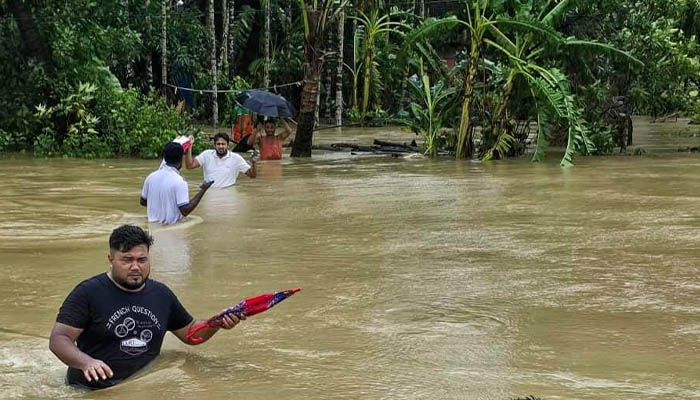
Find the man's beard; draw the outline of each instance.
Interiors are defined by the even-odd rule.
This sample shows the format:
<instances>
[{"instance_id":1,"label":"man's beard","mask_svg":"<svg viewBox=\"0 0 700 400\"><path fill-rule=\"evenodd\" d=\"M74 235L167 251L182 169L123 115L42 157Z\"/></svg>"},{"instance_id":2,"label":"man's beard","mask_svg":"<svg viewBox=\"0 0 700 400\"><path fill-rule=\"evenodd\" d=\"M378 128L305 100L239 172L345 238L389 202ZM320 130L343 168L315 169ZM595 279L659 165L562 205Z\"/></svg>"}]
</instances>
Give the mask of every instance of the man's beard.
<instances>
[{"instance_id":1,"label":"man's beard","mask_svg":"<svg viewBox=\"0 0 700 400\"><path fill-rule=\"evenodd\" d=\"M127 289L132 290L138 289L142 287L146 282L149 278L149 276L145 276L140 282L135 282L128 277L125 279L115 279L115 282Z\"/></svg>"},{"instance_id":2,"label":"man's beard","mask_svg":"<svg viewBox=\"0 0 700 400\"><path fill-rule=\"evenodd\" d=\"M216 149L216 151L217 155L222 156L226 155L226 154L228 150L222 150Z\"/></svg>"}]
</instances>

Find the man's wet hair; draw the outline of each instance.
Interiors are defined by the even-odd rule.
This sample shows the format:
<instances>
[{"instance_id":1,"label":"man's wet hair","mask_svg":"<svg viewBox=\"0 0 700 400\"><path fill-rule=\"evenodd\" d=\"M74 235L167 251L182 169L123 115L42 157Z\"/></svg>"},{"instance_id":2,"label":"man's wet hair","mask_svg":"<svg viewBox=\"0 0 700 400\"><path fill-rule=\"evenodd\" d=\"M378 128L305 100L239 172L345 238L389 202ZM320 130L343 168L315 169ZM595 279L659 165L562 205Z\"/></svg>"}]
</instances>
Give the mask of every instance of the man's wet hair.
<instances>
[{"instance_id":1,"label":"man's wet hair","mask_svg":"<svg viewBox=\"0 0 700 400\"><path fill-rule=\"evenodd\" d=\"M170 142L165 145L163 152L163 157L167 165L168 164L176 164L182 161L182 158L184 154L184 148L179 144L174 142Z\"/></svg>"},{"instance_id":2,"label":"man's wet hair","mask_svg":"<svg viewBox=\"0 0 700 400\"><path fill-rule=\"evenodd\" d=\"M140 245L145 245L149 250L153 242L153 238L148 233L138 226L128 225L123 225L113 230L110 236L109 241L110 250L115 251L128 252L133 248Z\"/></svg>"},{"instance_id":3,"label":"man's wet hair","mask_svg":"<svg viewBox=\"0 0 700 400\"><path fill-rule=\"evenodd\" d=\"M225 133L220 132L216 134L215 134L213 138L215 144L218 139L223 138L228 144L230 141L229 136Z\"/></svg>"}]
</instances>

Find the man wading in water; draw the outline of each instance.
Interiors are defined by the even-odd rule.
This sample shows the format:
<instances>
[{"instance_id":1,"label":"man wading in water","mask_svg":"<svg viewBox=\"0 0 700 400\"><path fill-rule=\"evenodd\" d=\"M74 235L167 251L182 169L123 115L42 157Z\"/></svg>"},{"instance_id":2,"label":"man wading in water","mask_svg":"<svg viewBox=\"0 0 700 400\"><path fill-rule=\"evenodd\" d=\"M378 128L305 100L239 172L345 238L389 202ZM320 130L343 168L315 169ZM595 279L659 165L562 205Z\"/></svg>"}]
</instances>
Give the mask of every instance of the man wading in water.
<instances>
[{"instance_id":1,"label":"man wading in water","mask_svg":"<svg viewBox=\"0 0 700 400\"><path fill-rule=\"evenodd\" d=\"M219 188L224 188L235 184L237 178L240 172L251 178L256 178L256 164L254 159L251 160L252 167L239 155L228 150L229 138L225 133L217 133L214 137L214 149L204 151L195 158L192 157L192 148L191 146L185 154L185 165L188 170L202 166L204 175L205 181L214 181L212 187Z\"/></svg>"},{"instance_id":2,"label":"man wading in water","mask_svg":"<svg viewBox=\"0 0 700 400\"><path fill-rule=\"evenodd\" d=\"M112 386L135 373L158 356L166 332L171 331L184 343L191 344L186 337L188 329L204 320L195 320L185 309L171 290L162 283L149 279L150 270L149 249L153 242L152 237L139 227L124 225L114 230L109 239L110 251L108 255L110 266L108 271L88 279L77 285L65 300L59 311L49 342L49 348L60 360L68 366L67 383L75 386L96 389ZM226 315L221 318L222 328L231 329L240 321L235 315ZM207 328L196 335L205 341L212 337L220 328Z\"/></svg>"},{"instance_id":3,"label":"man wading in water","mask_svg":"<svg viewBox=\"0 0 700 400\"><path fill-rule=\"evenodd\" d=\"M213 180L206 181L200 185L200 191L190 200L187 182L180 174L184 150L180 144L173 142L168 142L164 148L163 162L160 168L148 176L144 182L139 204L147 208L148 222L159 222L165 224L172 224L176 223L189 214L196 208L204 194L214 182Z\"/></svg>"}]
</instances>

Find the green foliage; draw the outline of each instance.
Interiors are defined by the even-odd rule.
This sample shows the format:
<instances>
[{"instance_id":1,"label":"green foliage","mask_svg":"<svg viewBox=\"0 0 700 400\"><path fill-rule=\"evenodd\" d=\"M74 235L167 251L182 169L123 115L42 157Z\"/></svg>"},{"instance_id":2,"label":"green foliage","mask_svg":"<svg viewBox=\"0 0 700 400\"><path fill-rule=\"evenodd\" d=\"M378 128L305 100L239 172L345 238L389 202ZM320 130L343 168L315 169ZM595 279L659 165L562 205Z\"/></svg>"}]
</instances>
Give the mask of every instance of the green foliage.
<instances>
[{"instance_id":1,"label":"green foliage","mask_svg":"<svg viewBox=\"0 0 700 400\"><path fill-rule=\"evenodd\" d=\"M186 129L186 119L179 115L160 98L149 98L132 89L121 91L98 91L96 86L89 84L79 84L75 91L62 99L58 104L51 106L39 105L30 119L31 123L28 130L22 133L31 139L33 152L39 156L62 156L89 158L103 158L117 156L138 156L146 158L157 157L166 143ZM0 132L0 144L8 145L12 136Z\"/></svg>"},{"instance_id":2,"label":"green foliage","mask_svg":"<svg viewBox=\"0 0 700 400\"><path fill-rule=\"evenodd\" d=\"M433 157L437 155L439 149L446 144L446 140L440 134L441 130L445 125L446 119L454 105L453 99L455 98L456 88L448 86L444 81L440 81L435 85L431 87L429 75L424 71L422 60L420 63L420 81L415 82L411 80L410 85L416 98L421 99L419 104L412 102L410 105L410 109L413 119L409 121L409 127L417 134L421 135L424 140L423 150L424 154Z\"/></svg>"}]
</instances>

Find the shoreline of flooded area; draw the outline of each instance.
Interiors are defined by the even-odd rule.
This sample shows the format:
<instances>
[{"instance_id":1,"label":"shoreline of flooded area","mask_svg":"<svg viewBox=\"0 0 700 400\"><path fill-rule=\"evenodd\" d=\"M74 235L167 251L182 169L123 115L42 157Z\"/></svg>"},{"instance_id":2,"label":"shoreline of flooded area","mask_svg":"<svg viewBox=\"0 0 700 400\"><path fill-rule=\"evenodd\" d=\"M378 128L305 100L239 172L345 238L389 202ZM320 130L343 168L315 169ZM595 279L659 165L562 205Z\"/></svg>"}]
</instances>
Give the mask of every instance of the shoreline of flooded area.
<instances>
[{"instance_id":1,"label":"shoreline of flooded area","mask_svg":"<svg viewBox=\"0 0 700 400\"><path fill-rule=\"evenodd\" d=\"M575 168L561 169L555 153L537 165L524 158L485 163L438 158L353 157L348 154L316 154L309 160L261 161L256 180L241 176L233 188L209 191L186 223L168 228L148 224L138 200L144 177L158 166L157 160L116 159L106 160L38 159L16 155L0 157L0 202L5 205L0 221L0 266L8 275L0 284L0 398L128 398L157 394L170 397L203 396L212 399L326 398L351 399L504 399L532 394L543 399L671 399L700 397L700 369L695 362L700 331L697 276L700 217L695 211L700 199L700 154L676 151L700 143L684 122L651 124L635 119L635 147L646 149L645 156L577 157ZM137 376L107 391L84 393L63 385L65 367L49 352L47 338L62 300L79 281L107 270L108 233L123 222L144 226L154 235L152 277L169 285L192 315L204 318L251 295L298 286L304 290L267 313L255 316L198 347L187 347L168 334L160 358ZM407 140L414 135L391 128L319 133L317 141ZM182 171L193 193L202 179L201 170Z\"/></svg>"}]
</instances>

